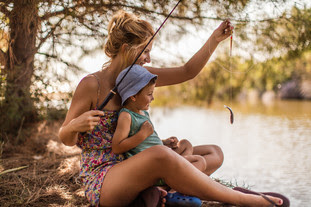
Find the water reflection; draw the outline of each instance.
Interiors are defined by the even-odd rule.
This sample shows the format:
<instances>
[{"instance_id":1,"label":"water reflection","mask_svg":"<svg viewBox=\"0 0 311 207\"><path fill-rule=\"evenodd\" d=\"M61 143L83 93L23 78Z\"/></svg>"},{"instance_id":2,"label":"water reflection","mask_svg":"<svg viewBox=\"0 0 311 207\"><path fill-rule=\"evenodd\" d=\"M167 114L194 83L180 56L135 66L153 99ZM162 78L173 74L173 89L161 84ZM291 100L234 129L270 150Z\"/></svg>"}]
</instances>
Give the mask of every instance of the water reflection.
<instances>
[{"instance_id":1,"label":"water reflection","mask_svg":"<svg viewBox=\"0 0 311 207\"><path fill-rule=\"evenodd\" d=\"M213 176L227 181L236 182L240 185L246 184L251 186L253 190L263 191L267 190L272 191L277 191L286 194L291 200L293 206L308 206L311 199L311 117L311 102L306 102L289 101L285 102L276 102L270 105L252 104L233 104L229 105L233 110L235 114L235 121L233 125L230 124L229 113L223 106L223 104L216 105L212 108L186 107L170 108L172 109L152 107L151 112L151 117L154 122L155 127L160 137L166 138L173 135L180 139L185 138L189 139L194 145L211 143L219 145L223 149L225 156L225 160L223 165Z\"/></svg>"}]
</instances>

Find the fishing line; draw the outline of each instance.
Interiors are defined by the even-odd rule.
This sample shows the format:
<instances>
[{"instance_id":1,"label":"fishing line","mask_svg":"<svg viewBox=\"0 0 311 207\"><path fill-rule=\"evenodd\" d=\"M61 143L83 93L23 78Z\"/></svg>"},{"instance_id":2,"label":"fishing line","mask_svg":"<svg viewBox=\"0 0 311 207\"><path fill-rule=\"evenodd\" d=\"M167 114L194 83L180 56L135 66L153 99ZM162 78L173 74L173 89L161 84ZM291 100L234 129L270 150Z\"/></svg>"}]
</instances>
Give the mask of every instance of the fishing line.
<instances>
[{"instance_id":1,"label":"fishing line","mask_svg":"<svg viewBox=\"0 0 311 207\"><path fill-rule=\"evenodd\" d=\"M175 9L179 4L182 1L180 0L177 3L165 19L160 26L153 35L145 46L136 58L132 64L127 71L120 80L115 86L114 88L110 90L109 94L108 94L103 102L99 107L98 109L101 110L104 108L111 99L117 92L117 88L119 85L121 83L128 73L132 68L135 64L138 59L142 54L144 51L154 38L155 36L159 31L165 23L167 20L171 15Z\"/></svg>"},{"instance_id":2,"label":"fishing line","mask_svg":"<svg viewBox=\"0 0 311 207\"><path fill-rule=\"evenodd\" d=\"M245 74L255 68L255 64L250 65L246 71L237 71L239 70L234 71L233 66L233 58L232 54L233 46L233 34L231 34L229 41L229 64L227 67L222 64L219 60L215 59L214 62L215 63L222 69L230 73L229 83L230 85L229 93L230 103L232 106L233 102L233 75L236 74ZM233 124L234 120L234 116L233 111L229 106L225 105L224 104L224 108L226 108L229 110L230 114L230 123Z\"/></svg>"},{"instance_id":3,"label":"fishing line","mask_svg":"<svg viewBox=\"0 0 311 207\"><path fill-rule=\"evenodd\" d=\"M222 64L218 63L217 59L214 60L215 63L221 67L221 68L230 73L230 78L229 82L230 86L229 95L231 105L232 103L233 96L232 79L233 69L231 68L232 62L232 55L233 39L232 34L233 36L233 31L231 31L230 39L229 56L229 69L225 68ZM233 111L229 106L225 105L224 104L224 108L227 108L229 110L230 114L230 123L233 124L234 120L234 115ZM225 29L224 32L227 32L227 29ZM210 53L211 53L210 49L209 52Z\"/></svg>"},{"instance_id":4,"label":"fishing line","mask_svg":"<svg viewBox=\"0 0 311 207\"><path fill-rule=\"evenodd\" d=\"M230 105L232 105L233 96L233 92L232 77L232 67L231 69L232 63L232 54L233 38L233 31L231 31L230 41L229 56L229 62L230 78L230 82L229 80L230 88L229 92L230 94ZM228 109L230 112L230 123L233 124L234 120L234 116L233 112L231 108L225 105L223 106Z\"/></svg>"},{"instance_id":5,"label":"fishing line","mask_svg":"<svg viewBox=\"0 0 311 207\"><path fill-rule=\"evenodd\" d=\"M229 56L229 68L231 72L230 73L230 83L229 81L230 85L230 103L232 106L233 92L232 77L232 67L231 69L232 63L232 48L233 44L232 46L233 42L233 32L231 31L230 41ZM232 110L229 108L228 108L230 111L232 114ZM234 121L230 121L232 125L233 122ZM234 119L229 119L232 120Z\"/></svg>"}]
</instances>

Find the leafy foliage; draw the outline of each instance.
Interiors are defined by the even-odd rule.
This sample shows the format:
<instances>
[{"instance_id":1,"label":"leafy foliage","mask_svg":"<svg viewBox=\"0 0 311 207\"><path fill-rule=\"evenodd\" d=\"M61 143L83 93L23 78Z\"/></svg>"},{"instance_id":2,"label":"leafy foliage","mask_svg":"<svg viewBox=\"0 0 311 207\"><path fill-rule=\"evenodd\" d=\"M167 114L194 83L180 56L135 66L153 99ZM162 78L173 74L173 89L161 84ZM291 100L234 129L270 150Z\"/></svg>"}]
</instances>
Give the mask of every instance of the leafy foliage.
<instances>
[{"instance_id":1,"label":"leafy foliage","mask_svg":"<svg viewBox=\"0 0 311 207\"><path fill-rule=\"evenodd\" d=\"M170 98L172 103L177 103L181 102L193 104L200 104L211 105L215 100L227 101L231 101L237 98L238 96L246 91L253 89L257 90L261 94L267 91L273 91L277 94L281 86L288 81L293 80L301 81L311 81L311 50L303 53L298 57L294 58L289 56L281 57L275 57L265 61L259 62L251 59L246 61L242 58L237 56L233 57L224 56L216 59L205 67L201 73L195 79L179 85L160 88L156 90L156 95L155 104L160 105L164 104L168 106ZM311 84L307 88L308 92L311 88ZM298 93L301 89L297 89Z\"/></svg>"},{"instance_id":2,"label":"leafy foliage","mask_svg":"<svg viewBox=\"0 0 311 207\"><path fill-rule=\"evenodd\" d=\"M1 114L1 121L9 126L1 125L1 133L14 132L25 123L35 122L40 114L46 114L44 107L53 107L50 94L65 93L63 85L67 84L68 88L74 88L71 83L73 79L82 69L79 61L83 56L101 49L107 35L107 24L112 14L120 9L135 13L151 21L155 25L159 25L171 10L177 1L161 1L146 0L134 1L128 0L122 1L112 0L108 1L98 0L44 0L23 0L19 1L7 0L0 0L0 44L1 86L0 90ZM249 7L264 4L280 5L291 1L285 0L270 1L260 0L253 1L245 0L223 0L219 1L213 0L193 0L189 1L182 1L170 19L171 25L175 25L173 33L179 36L185 34L187 29L184 24L205 24L211 21L218 21L229 17L236 25L237 31L236 36L245 41L254 37L247 32L251 27L253 31L253 21L261 23L256 31L265 39L258 38L257 44L263 45L271 52L285 47L292 52L308 50L310 46L310 39L308 30L310 22L310 10L293 8L290 14L285 12L280 17L256 19L251 19L249 15ZM210 102L213 96L229 98L225 95L231 88L223 84L228 82L228 74L218 71L216 62L200 76L196 83L192 82L195 96L200 99L206 99ZM245 75L240 75L236 81L231 83L233 87L233 96L241 87L242 82L258 87L266 87L273 88L274 84L255 81L246 81ZM58 103L64 110L68 98L61 98ZM282 35L288 35L286 41L280 42ZM213 77L212 81L207 79L204 74ZM242 61L238 58L234 59L237 64ZM223 63L227 61L217 59ZM209 88L208 92L202 88Z\"/></svg>"},{"instance_id":3,"label":"leafy foliage","mask_svg":"<svg viewBox=\"0 0 311 207\"><path fill-rule=\"evenodd\" d=\"M257 32L261 34L258 40L257 44L262 45L262 48L265 48L272 53L280 53L284 55L286 54L291 57L297 57L303 52L311 49L311 29L311 8L300 9L294 6L289 13L285 11L280 17L261 24L256 28Z\"/></svg>"}]
</instances>

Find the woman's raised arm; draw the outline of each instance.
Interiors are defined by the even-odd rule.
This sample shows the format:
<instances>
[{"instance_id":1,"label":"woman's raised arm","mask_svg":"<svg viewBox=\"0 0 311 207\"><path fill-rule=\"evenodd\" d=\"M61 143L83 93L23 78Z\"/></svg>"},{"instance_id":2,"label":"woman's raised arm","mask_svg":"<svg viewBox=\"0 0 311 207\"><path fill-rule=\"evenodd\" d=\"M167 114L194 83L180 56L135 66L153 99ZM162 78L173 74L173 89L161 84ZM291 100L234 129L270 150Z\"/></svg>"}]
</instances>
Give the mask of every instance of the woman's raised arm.
<instances>
[{"instance_id":1,"label":"woman's raised arm","mask_svg":"<svg viewBox=\"0 0 311 207\"><path fill-rule=\"evenodd\" d=\"M229 37L232 33L233 27L229 20L224 20L220 25L212 34L205 44L201 47L199 51L195 53L189 61L182 66L178 67L166 68L159 68L147 67L150 72L154 74L158 75L157 86L162 86L176 84L189 80L193 78L201 71L208 61L216 48L221 41Z\"/></svg>"}]
</instances>

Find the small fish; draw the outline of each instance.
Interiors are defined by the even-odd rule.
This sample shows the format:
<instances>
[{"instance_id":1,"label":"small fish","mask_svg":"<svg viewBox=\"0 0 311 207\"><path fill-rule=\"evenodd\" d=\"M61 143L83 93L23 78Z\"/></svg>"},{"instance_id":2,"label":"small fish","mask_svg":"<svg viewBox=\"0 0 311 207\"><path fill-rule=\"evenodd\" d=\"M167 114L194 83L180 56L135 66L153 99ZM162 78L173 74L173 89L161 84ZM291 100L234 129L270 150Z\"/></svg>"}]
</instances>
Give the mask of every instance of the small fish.
<instances>
[{"instance_id":1,"label":"small fish","mask_svg":"<svg viewBox=\"0 0 311 207\"><path fill-rule=\"evenodd\" d=\"M233 112L231 108L225 105L223 106L226 108L230 111L230 123L233 124L234 120L234 116Z\"/></svg>"}]
</instances>

